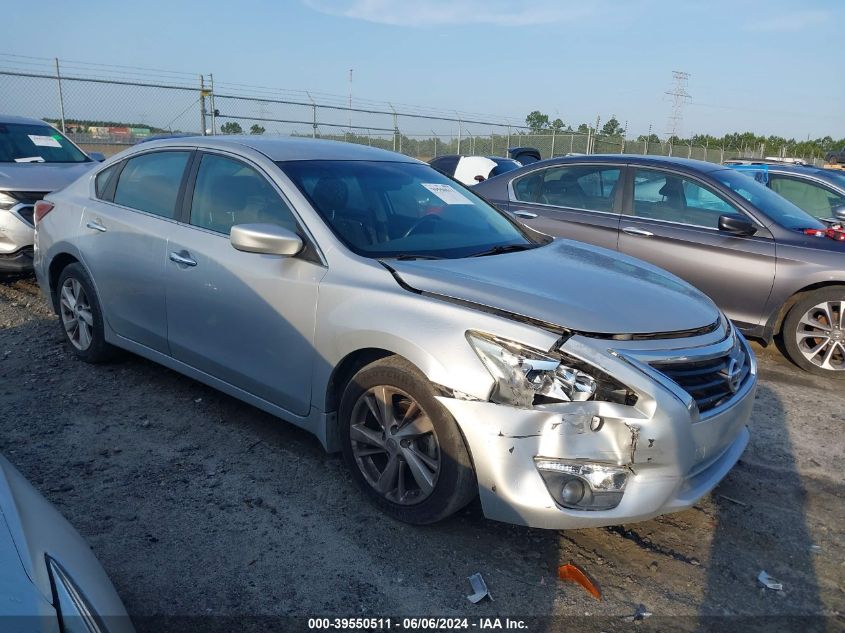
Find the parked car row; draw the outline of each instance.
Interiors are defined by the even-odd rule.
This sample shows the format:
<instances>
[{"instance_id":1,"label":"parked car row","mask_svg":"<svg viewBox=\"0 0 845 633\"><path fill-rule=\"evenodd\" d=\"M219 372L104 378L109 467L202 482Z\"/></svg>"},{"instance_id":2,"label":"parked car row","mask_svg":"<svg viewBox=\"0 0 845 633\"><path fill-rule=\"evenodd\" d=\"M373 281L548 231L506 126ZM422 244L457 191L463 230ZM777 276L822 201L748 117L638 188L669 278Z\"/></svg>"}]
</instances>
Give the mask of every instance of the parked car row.
<instances>
[{"instance_id":1,"label":"parked car row","mask_svg":"<svg viewBox=\"0 0 845 633\"><path fill-rule=\"evenodd\" d=\"M690 507L727 475L747 445L757 379L756 360L742 332L767 339L780 332L792 360L811 371L838 375L845 366L841 285L842 244L833 225L820 222L748 175L730 168L689 161L621 156L587 156L517 165L469 189L415 159L369 147L301 138L187 137L145 141L99 165L59 135L24 129L9 157L85 165L76 181L34 203L34 270L72 352L84 362L106 362L120 347L185 374L314 433L328 451L341 451L355 483L386 515L415 524L435 523L478 497L487 518L554 529L620 524ZM45 597L59 616L72 609L121 614L101 577L80 581L70 564L38 549L54 593ZM56 586L68 585L71 604Z\"/></svg>"}]
</instances>

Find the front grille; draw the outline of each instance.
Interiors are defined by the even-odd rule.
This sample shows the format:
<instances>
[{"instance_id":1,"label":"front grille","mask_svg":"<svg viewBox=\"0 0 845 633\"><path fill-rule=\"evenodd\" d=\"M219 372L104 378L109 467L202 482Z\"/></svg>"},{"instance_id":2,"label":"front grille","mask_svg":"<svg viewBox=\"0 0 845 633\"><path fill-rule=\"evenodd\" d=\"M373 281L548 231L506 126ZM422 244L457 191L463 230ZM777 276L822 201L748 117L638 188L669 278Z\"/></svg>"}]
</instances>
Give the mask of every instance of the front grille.
<instances>
[{"instance_id":1,"label":"front grille","mask_svg":"<svg viewBox=\"0 0 845 633\"><path fill-rule=\"evenodd\" d=\"M652 366L675 382L694 398L701 413L715 408L728 401L744 387L750 375L751 363L745 348L738 339L730 352L716 358L678 362L652 362Z\"/></svg>"}]
</instances>

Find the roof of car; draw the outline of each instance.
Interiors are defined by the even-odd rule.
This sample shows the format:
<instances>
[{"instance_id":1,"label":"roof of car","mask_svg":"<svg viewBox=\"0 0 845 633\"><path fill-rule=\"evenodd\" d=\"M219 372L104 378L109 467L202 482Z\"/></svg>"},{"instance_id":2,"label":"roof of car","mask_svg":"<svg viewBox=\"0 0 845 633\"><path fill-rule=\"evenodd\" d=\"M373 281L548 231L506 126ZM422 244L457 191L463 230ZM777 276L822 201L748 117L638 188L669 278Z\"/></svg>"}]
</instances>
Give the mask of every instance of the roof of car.
<instances>
[{"instance_id":1,"label":"roof of car","mask_svg":"<svg viewBox=\"0 0 845 633\"><path fill-rule=\"evenodd\" d=\"M217 135L176 138L145 142L143 146L184 146L186 142L209 148L238 148L247 147L262 153L274 161L315 160L359 160L419 163L416 159L393 152L369 146L331 140L296 137L245 135Z\"/></svg>"},{"instance_id":2,"label":"roof of car","mask_svg":"<svg viewBox=\"0 0 845 633\"><path fill-rule=\"evenodd\" d=\"M0 124L16 124L39 125L46 125L45 121L39 119L12 115L0 114Z\"/></svg>"},{"instance_id":3,"label":"roof of car","mask_svg":"<svg viewBox=\"0 0 845 633\"><path fill-rule=\"evenodd\" d=\"M675 157L648 155L626 154L591 154L587 155L559 157L531 163L530 167L534 168L547 164L595 162L612 163L634 163L644 165L671 165L684 167L701 172L709 172L727 169L726 166L699 160Z\"/></svg>"}]
</instances>

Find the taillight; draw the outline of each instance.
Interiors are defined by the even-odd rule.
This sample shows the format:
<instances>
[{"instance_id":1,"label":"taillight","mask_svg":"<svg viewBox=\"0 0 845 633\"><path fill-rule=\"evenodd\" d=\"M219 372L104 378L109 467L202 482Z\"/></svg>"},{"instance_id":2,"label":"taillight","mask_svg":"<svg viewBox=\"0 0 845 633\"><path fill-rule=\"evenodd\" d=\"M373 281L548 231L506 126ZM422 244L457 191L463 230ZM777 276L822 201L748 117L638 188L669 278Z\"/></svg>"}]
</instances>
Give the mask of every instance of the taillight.
<instances>
[{"instance_id":1,"label":"taillight","mask_svg":"<svg viewBox=\"0 0 845 633\"><path fill-rule=\"evenodd\" d=\"M40 200L35 203L34 210L34 220L36 224L40 221L54 208L54 204L45 200Z\"/></svg>"},{"instance_id":2,"label":"taillight","mask_svg":"<svg viewBox=\"0 0 845 633\"><path fill-rule=\"evenodd\" d=\"M803 234L816 237L826 237L838 241L845 241L845 230L838 227L833 227L825 229L803 229Z\"/></svg>"}]
</instances>

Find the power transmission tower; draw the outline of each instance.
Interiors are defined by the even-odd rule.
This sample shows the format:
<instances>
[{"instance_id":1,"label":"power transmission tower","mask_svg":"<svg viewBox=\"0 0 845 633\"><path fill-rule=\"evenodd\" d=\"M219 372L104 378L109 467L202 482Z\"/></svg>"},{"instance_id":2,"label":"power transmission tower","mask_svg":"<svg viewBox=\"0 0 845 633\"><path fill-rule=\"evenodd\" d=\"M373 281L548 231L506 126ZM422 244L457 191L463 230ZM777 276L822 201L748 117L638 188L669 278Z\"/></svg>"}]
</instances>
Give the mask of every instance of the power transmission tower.
<instances>
[{"instance_id":1,"label":"power transmission tower","mask_svg":"<svg viewBox=\"0 0 845 633\"><path fill-rule=\"evenodd\" d=\"M671 90L665 92L665 94L672 98L672 107L667 122L667 129L666 133L669 138L674 137L681 137L683 129L683 113L686 102L690 100L691 96L687 90L687 84L690 77L690 73L679 71L673 71L673 85Z\"/></svg>"}]
</instances>

